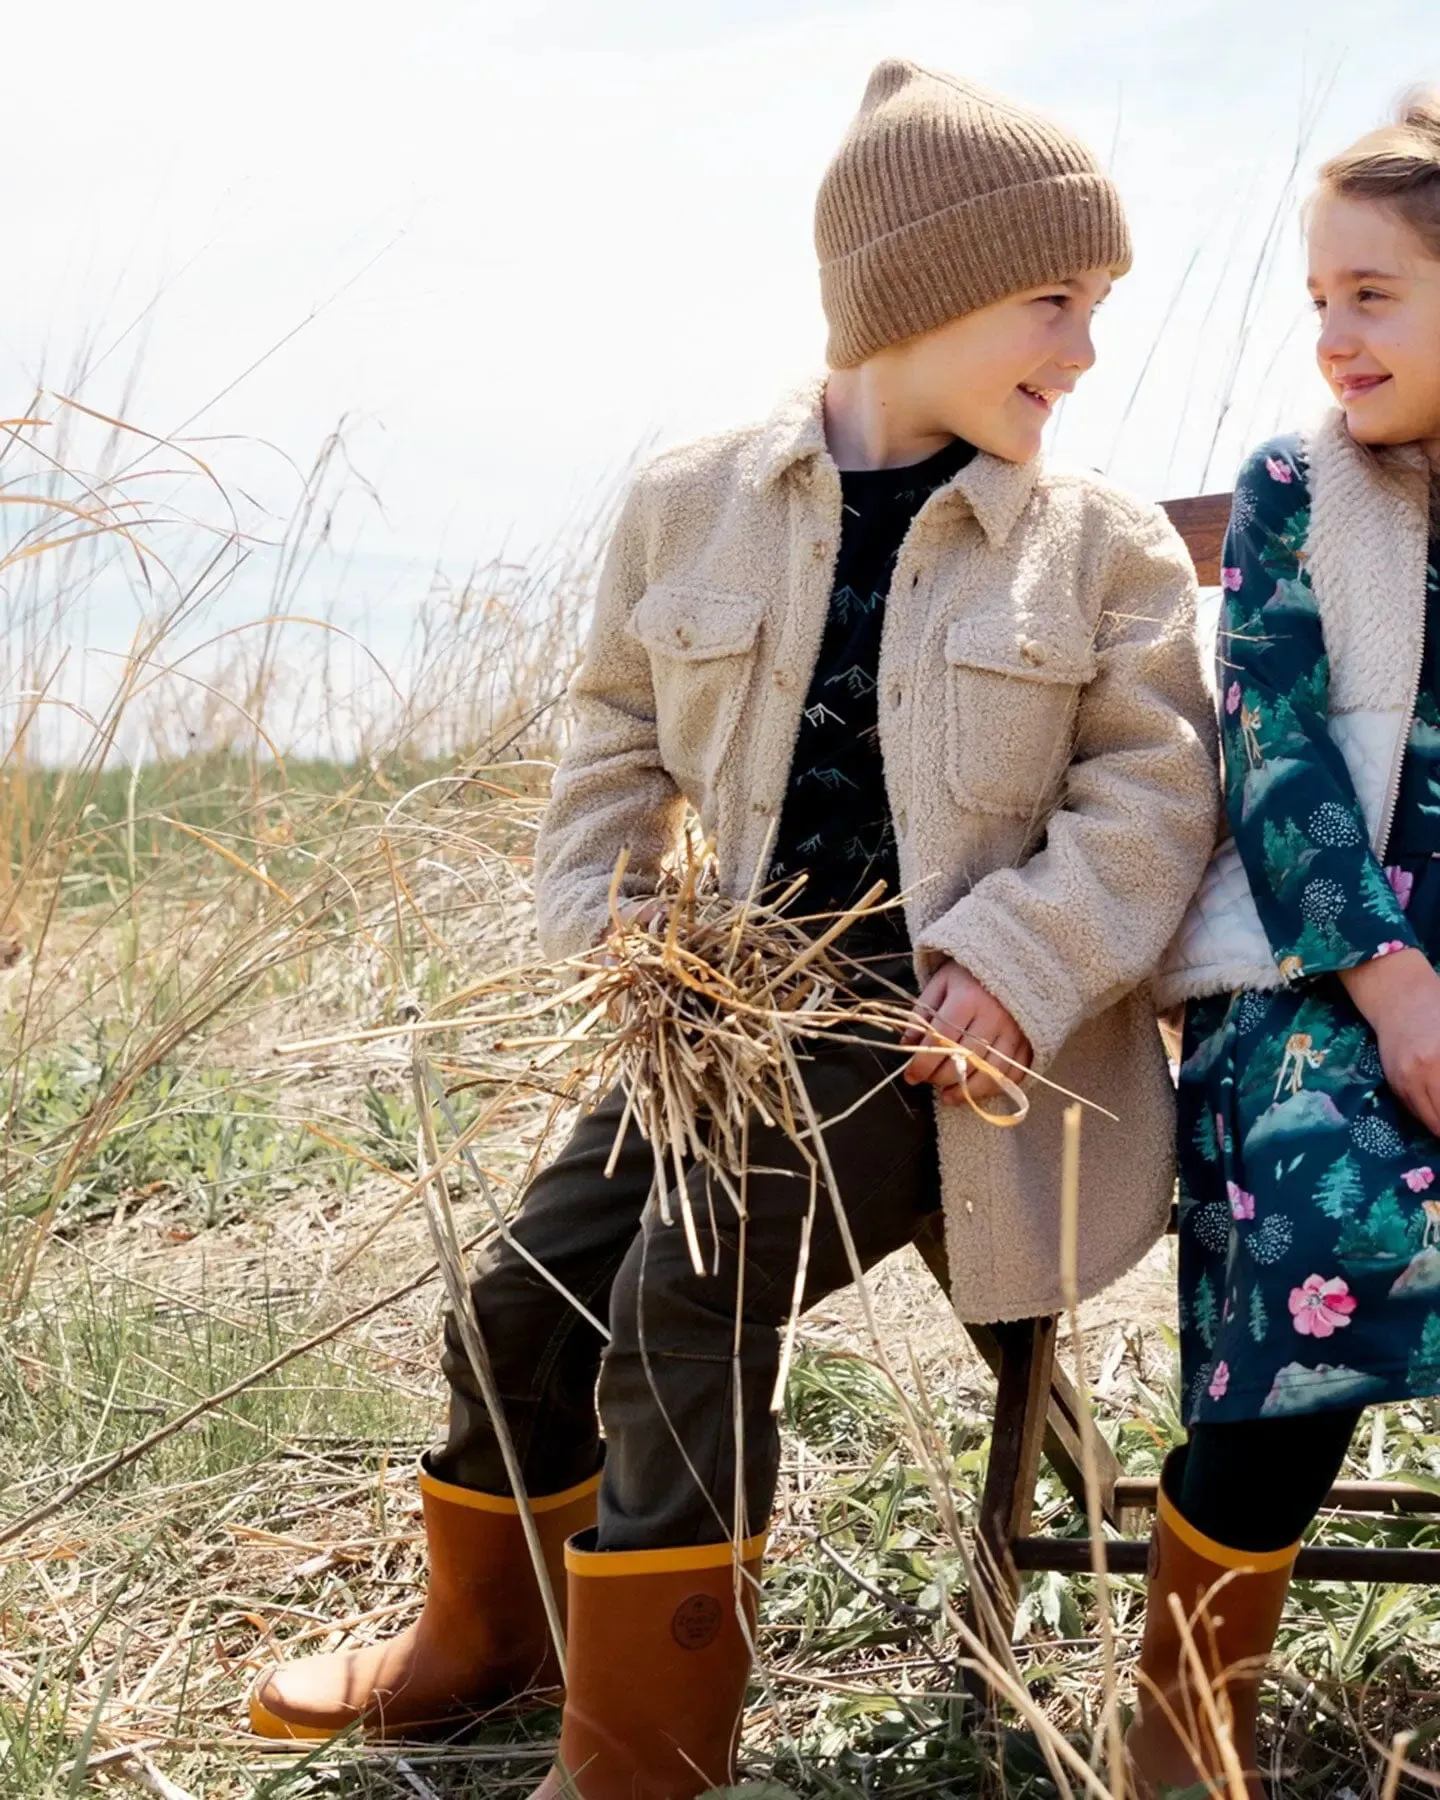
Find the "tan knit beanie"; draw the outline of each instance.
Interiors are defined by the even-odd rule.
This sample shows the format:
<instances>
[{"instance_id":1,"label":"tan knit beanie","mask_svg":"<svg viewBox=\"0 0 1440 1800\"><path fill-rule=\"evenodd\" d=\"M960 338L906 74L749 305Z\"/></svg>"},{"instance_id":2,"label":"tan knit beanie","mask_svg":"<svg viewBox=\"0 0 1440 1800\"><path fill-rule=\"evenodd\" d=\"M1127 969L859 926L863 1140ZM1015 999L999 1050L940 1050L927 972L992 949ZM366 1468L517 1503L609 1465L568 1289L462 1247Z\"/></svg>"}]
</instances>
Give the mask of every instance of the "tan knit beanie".
<instances>
[{"instance_id":1,"label":"tan knit beanie","mask_svg":"<svg viewBox=\"0 0 1440 1800\"><path fill-rule=\"evenodd\" d=\"M822 299L830 330L827 358L833 368L853 366L881 350L1018 291L1101 267L1122 275L1131 265L1130 239L1118 192L1083 144L1041 116L963 80L888 58L871 74L861 107L823 179L815 211Z\"/></svg>"}]
</instances>

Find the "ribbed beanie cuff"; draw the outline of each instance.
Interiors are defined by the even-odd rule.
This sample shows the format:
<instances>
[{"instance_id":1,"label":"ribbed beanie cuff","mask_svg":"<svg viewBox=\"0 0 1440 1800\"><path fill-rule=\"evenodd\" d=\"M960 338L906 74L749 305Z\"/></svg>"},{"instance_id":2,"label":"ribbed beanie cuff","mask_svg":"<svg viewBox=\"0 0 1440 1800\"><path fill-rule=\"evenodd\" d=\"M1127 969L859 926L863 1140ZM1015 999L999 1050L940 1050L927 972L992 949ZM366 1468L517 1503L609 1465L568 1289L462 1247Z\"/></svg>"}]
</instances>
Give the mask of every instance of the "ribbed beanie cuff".
<instances>
[{"instance_id":1,"label":"ribbed beanie cuff","mask_svg":"<svg viewBox=\"0 0 1440 1800\"><path fill-rule=\"evenodd\" d=\"M1101 267L1122 275L1132 262L1129 234L1118 192L1084 145L1047 120L959 80L892 59L872 73L862 107L824 178L815 210L822 299L830 331L827 355L832 368L853 366L878 351L1017 292Z\"/></svg>"}]
</instances>

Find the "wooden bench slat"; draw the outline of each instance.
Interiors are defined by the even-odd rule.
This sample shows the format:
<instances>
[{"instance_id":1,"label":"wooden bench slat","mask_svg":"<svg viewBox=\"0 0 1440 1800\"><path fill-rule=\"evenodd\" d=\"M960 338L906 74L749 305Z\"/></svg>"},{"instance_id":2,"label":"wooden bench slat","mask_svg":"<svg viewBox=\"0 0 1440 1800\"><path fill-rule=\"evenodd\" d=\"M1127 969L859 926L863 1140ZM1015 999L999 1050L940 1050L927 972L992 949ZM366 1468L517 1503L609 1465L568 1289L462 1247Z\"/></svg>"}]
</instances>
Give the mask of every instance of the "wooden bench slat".
<instances>
[{"instance_id":1,"label":"wooden bench slat","mask_svg":"<svg viewBox=\"0 0 1440 1800\"><path fill-rule=\"evenodd\" d=\"M1397 1547L1369 1547L1310 1545L1300 1551L1295 1572L1297 1579L1395 1583L1440 1584L1440 1550ZM1046 1570L1075 1574L1090 1573L1092 1566L1089 1538L1032 1537L1017 1540L1012 1547L1013 1562L1021 1571ZM1107 1568L1114 1574L1142 1574L1147 1571L1148 1543L1134 1540L1110 1540L1106 1547Z\"/></svg>"},{"instance_id":2,"label":"wooden bench slat","mask_svg":"<svg viewBox=\"0 0 1440 1800\"><path fill-rule=\"evenodd\" d=\"M1381 1481L1342 1481L1331 1487L1322 1509L1372 1514L1413 1513L1440 1513L1440 1495L1403 1482ZM1118 1512L1129 1508L1153 1510L1157 1503L1158 1481L1152 1477L1121 1477L1114 1485L1114 1506Z\"/></svg>"},{"instance_id":3,"label":"wooden bench slat","mask_svg":"<svg viewBox=\"0 0 1440 1800\"><path fill-rule=\"evenodd\" d=\"M1174 499L1161 504L1186 543L1196 567L1197 578L1201 586L1220 585L1223 541L1227 529L1233 496L1228 492Z\"/></svg>"}]
</instances>

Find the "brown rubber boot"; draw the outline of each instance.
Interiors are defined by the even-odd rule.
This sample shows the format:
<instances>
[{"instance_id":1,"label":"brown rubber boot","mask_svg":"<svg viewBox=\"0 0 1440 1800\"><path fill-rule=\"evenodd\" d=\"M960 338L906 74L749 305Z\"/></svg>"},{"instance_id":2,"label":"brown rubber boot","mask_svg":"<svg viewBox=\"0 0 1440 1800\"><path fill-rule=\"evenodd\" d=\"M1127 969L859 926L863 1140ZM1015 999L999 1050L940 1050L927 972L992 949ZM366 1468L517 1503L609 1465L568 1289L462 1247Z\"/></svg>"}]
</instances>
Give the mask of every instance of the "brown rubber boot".
<instances>
[{"instance_id":1,"label":"brown rubber boot","mask_svg":"<svg viewBox=\"0 0 1440 1800\"><path fill-rule=\"evenodd\" d=\"M679 1550L595 1552L589 1531L567 1547L569 1625L566 1699L557 1761L531 1800L692 1800L709 1788L730 1784L751 1657L763 1536L746 1541L737 1552L730 1543Z\"/></svg>"},{"instance_id":2,"label":"brown rubber boot","mask_svg":"<svg viewBox=\"0 0 1440 1800\"><path fill-rule=\"evenodd\" d=\"M249 1701L251 1731L268 1738L323 1740L360 1722L367 1735L383 1738L435 1731L526 1696L543 1705L558 1699L558 1668L517 1505L512 1499L447 1484L430 1475L422 1463L419 1477L429 1558L429 1584L422 1616L399 1636L363 1648L295 1660L262 1673ZM529 1500L562 1616L565 1603L563 1548L568 1536L594 1522L599 1474L574 1489Z\"/></svg>"},{"instance_id":3,"label":"brown rubber boot","mask_svg":"<svg viewBox=\"0 0 1440 1800\"><path fill-rule=\"evenodd\" d=\"M1225 1726L1252 1800L1264 1800L1265 1790L1258 1773L1257 1724L1259 1680L1276 1635L1300 1543L1271 1553L1231 1550L1194 1529L1181 1515L1162 1477L1149 1561L1145 1627L1137 1673L1137 1717L1127 1733L1126 1747L1142 1797L1209 1784L1207 1792L1230 1796L1218 1725ZM1188 1623L1192 1654L1171 1609L1174 1595ZM1165 1470L1173 1479L1178 1464L1172 1453ZM1194 1662L1197 1655L1206 1677L1202 1685Z\"/></svg>"}]
</instances>

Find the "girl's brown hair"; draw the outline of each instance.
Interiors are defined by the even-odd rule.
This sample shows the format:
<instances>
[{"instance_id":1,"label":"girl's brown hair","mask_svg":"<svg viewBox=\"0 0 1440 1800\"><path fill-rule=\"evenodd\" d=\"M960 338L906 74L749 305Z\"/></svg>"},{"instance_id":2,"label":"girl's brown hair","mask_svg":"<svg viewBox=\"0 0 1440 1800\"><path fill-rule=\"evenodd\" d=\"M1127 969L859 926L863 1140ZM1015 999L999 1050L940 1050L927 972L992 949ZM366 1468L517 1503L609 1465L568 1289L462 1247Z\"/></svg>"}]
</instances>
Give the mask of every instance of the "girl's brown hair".
<instances>
[{"instance_id":1,"label":"girl's brown hair","mask_svg":"<svg viewBox=\"0 0 1440 1800\"><path fill-rule=\"evenodd\" d=\"M1417 91L1405 98L1394 122L1367 134L1342 153L1326 162L1319 171L1320 188L1347 198L1372 200L1386 205L1414 231L1432 257L1440 258L1440 91Z\"/></svg>"}]
</instances>

